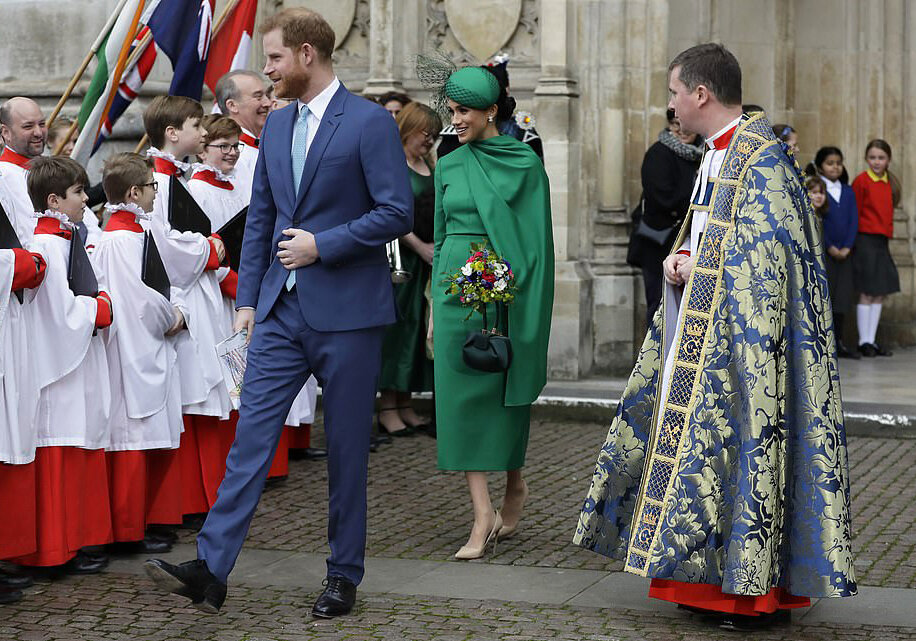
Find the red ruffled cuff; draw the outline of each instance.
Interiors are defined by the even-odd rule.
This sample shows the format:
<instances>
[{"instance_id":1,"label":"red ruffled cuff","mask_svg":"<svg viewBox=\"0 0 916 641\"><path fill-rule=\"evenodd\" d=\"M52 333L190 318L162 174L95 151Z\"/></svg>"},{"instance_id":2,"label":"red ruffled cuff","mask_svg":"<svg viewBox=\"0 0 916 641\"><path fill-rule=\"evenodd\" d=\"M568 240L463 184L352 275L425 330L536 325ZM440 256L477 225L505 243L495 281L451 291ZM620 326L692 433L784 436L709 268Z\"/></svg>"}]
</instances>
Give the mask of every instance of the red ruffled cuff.
<instances>
[{"instance_id":1,"label":"red ruffled cuff","mask_svg":"<svg viewBox=\"0 0 916 641\"><path fill-rule=\"evenodd\" d=\"M689 250L683 249L678 251L675 253L679 255L691 256L691 252Z\"/></svg>"},{"instance_id":2,"label":"red ruffled cuff","mask_svg":"<svg viewBox=\"0 0 916 641\"><path fill-rule=\"evenodd\" d=\"M207 263L205 267L205 271L210 270L217 270L220 266L220 261L216 247L212 240L208 238L208 243L210 248L210 252Z\"/></svg>"},{"instance_id":3,"label":"red ruffled cuff","mask_svg":"<svg viewBox=\"0 0 916 641\"><path fill-rule=\"evenodd\" d=\"M43 280L47 265L41 254L28 251L24 249L17 248L13 250L15 256L13 281L11 289L15 291L27 288L35 288L39 286ZM38 266L36 270L36 259Z\"/></svg>"},{"instance_id":4,"label":"red ruffled cuff","mask_svg":"<svg viewBox=\"0 0 916 641\"><path fill-rule=\"evenodd\" d=\"M97 329L103 329L111 325L113 318L113 309L110 297L107 292L100 291L96 298L97 302L97 311L95 325Z\"/></svg>"},{"instance_id":5,"label":"red ruffled cuff","mask_svg":"<svg viewBox=\"0 0 916 641\"><path fill-rule=\"evenodd\" d=\"M237 296L238 274L234 270L230 270L229 272L220 284L220 289L223 295L226 297L234 300Z\"/></svg>"}]
</instances>

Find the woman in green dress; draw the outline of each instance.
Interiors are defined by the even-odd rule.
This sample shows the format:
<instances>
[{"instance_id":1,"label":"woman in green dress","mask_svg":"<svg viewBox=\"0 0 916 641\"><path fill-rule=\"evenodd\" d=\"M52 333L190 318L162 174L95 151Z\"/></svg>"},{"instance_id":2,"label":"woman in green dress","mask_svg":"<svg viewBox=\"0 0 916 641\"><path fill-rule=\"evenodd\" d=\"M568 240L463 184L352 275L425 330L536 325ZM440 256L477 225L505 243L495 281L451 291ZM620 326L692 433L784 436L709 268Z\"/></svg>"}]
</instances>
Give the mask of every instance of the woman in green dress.
<instances>
[{"instance_id":1,"label":"woman in green dress","mask_svg":"<svg viewBox=\"0 0 916 641\"><path fill-rule=\"evenodd\" d=\"M440 160L435 171L436 200L435 205L433 275L433 326L438 455L439 469L464 471L473 505L474 523L467 543L454 557L460 559L480 558L489 542L515 534L529 490L522 476L528 439L530 408L546 382L547 350L553 299L554 261L548 180L541 162L529 146L511 137L499 135L495 122L508 101L493 75L479 67L466 67L451 74L444 88L451 120L463 145ZM471 245L484 242L509 264L516 276L517 294L508 307L508 332L514 357L507 372L489 373L469 368L462 359L462 347L468 333L482 329L482 319L478 313L467 319L469 309L461 305L457 295L447 294L443 279L461 269L472 252ZM494 511L488 491L486 471L507 472L506 494L500 511ZM494 319L497 311L491 303L486 317Z\"/></svg>"},{"instance_id":2,"label":"woman in green dress","mask_svg":"<svg viewBox=\"0 0 916 641\"><path fill-rule=\"evenodd\" d=\"M427 357L425 344L428 309L425 291L430 278L433 249L434 184L430 152L441 127L441 119L435 111L423 104L410 102L400 110L396 118L407 162L414 199L414 226L412 232L399 239L402 270L411 273L410 280L394 285L396 302L400 316L398 321L386 329L382 350L382 364L379 381L380 396L378 421L379 430L393 436L406 436L427 425L429 421L418 416L411 405L412 392L432 391L433 383L433 365Z\"/></svg>"}]
</instances>

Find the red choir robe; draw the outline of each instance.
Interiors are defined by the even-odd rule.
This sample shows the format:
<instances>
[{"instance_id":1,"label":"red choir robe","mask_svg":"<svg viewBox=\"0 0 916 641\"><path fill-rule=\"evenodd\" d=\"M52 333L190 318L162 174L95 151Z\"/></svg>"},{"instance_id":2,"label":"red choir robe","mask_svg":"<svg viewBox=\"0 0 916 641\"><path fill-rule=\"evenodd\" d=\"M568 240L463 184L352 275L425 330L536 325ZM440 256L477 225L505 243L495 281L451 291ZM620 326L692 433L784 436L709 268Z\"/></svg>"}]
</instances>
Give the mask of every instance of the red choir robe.
<instances>
[{"instance_id":1,"label":"red choir robe","mask_svg":"<svg viewBox=\"0 0 916 641\"><path fill-rule=\"evenodd\" d=\"M101 291L97 297L75 296L68 287L67 270L71 241L80 242L73 228L55 217L39 217L29 250L41 255L48 266L48 271L32 302L31 351L37 371L40 390L39 409L36 418L37 450L35 459L37 526L37 546L33 553L12 559L16 563L29 566L59 566L73 558L81 547L111 542L111 522L108 504L96 498L109 494L104 447L107 443L109 401L108 372L104 346L93 333L111 323L112 309L108 295Z\"/></svg>"},{"instance_id":2,"label":"red choir robe","mask_svg":"<svg viewBox=\"0 0 916 641\"><path fill-rule=\"evenodd\" d=\"M181 382L177 365L176 338L164 335L172 327L180 301L173 288L172 302L141 281L144 231L137 219L149 217L137 208L136 212L125 209L113 212L91 257L99 279L99 285L110 294L116 312L111 326L100 332L106 346L111 384L111 416L108 449L109 488L114 540L124 542L143 540L147 524L181 524L183 516L181 470L176 453L182 439Z\"/></svg>"},{"instance_id":3,"label":"red choir robe","mask_svg":"<svg viewBox=\"0 0 916 641\"><path fill-rule=\"evenodd\" d=\"M7 514L16 518L0 518L0 560L34 553L37 549L36 511L35 436L33 424L21 420L23 412L36 413L39 393L36 376L23 376L33 369L24 367L29 364L26 327L22 315L22 306L12 292L37 288L44 278L46 265L43 259L23 249L1 249L0 254L0 499ZM27 401L34 398L34 406ZM8 203L3 201L4 210Z\"/></svg>"}]
</instances>

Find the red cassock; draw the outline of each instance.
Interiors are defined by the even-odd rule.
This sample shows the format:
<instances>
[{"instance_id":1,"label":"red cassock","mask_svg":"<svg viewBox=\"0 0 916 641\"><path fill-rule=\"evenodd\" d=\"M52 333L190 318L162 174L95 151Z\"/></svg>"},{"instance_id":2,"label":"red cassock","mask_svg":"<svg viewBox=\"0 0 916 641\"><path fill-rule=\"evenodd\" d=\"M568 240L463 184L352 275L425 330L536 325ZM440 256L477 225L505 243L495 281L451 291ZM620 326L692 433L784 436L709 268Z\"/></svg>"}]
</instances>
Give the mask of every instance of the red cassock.
<instances>
[{"instance_id":1,"label":"red cassock","mask_svg":"<svg viewBox=\"0 0 916 641\"><path fill-rule=\"evenodd\" d=\"M707 584L695 584L663 579L652 579L648 596L675 603L716 612L753 616L772 613L779 609L797 608L810 606L810 598L791 595L782 588L772 588L767 595L757 596L736 595L723 593L719 586Z\"/></svg>"},{"instance_id":2,"label":"red cassock","mask_svg":"<svg viewBox=\"0 0 916 641\"><path fill-rule=\"evenodd\" d=\"M0 560L33 553L37 550L36 514L36 467L34 463L19 465L0 464L0 496L3 502L5 517L0 519Z\"/></svg>"},{"instance_id":3,"label":"red cassock","mask_svg":"<svg viewBox=\"0 0 916 641\"><path fill-rule=\"evenodd\" d=\"M103 499L108 496L108 480L104 450L90 450L74 447L41 447L36 450L35 471L35 488L31 497L35 504L34 511L37 517L36 550L30 554L11 558L14 563L30 566L54 566L63 564L73 558L81 547L112 542L112 528L109 504Z\"/></svg>"}]
</instances>

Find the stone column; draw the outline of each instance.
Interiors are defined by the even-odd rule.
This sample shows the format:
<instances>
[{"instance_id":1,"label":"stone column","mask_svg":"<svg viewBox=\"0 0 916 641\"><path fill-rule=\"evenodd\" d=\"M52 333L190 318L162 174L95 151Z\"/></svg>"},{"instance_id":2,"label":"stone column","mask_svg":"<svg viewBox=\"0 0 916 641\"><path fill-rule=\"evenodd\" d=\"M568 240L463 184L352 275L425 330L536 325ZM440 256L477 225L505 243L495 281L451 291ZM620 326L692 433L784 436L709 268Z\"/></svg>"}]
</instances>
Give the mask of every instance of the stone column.
<instances>
[{"instance_id":1,"label":"stone column","mask_svg":"<svg viewBox=\"0 0 916 641\"><path fill-rule=\"evenodd\" d=\"M401 81L397 76L395 66L395 53L398 49L395 34L394 0L370 0L369 75L363 93L369 96L378 96L389 91L404 91Z\"/></svg>"},{"instance_id":2,"label":"stone column","mask_svg":"<svg viewBox=\"0 0 916 641\"><path fill-rule=\"evenodd\" d=\"M599 198L593 226L591 264L594 270L593 299L594 372L603 375L625 375L632 366L633 356L645 330L644 314L645 306L642 278L625 262L630 225L629 211L635 206L641 192L640 167L644 153L664 125L667 100L667 76L668 9L666 0L622 0L602 3L601 46L595 54L602 62L598 68L599 82L598 99L594 106L601 114L599 122Z\"/></svg>"},{"instance_id":3,"label":"stone column","mask_svg":"<svg viewBox=\"0 0 916 641\"><path fill-rule=\"evenodd\" d=\"M534 94L538 130L543 140L545 165L550 181L556 264L555 298L549 356L549 377L575 379L587 374L590 368L592 347L589 332L588 312L589 282L578 262L580 247L578 232L582 224L578 194L580 146L577 141L575 115L578 93L578 83L570 74L570 34L575 32L575 8L570 0L540 0L540 34L541 72Z\"/></svg>"}]
</instances>

